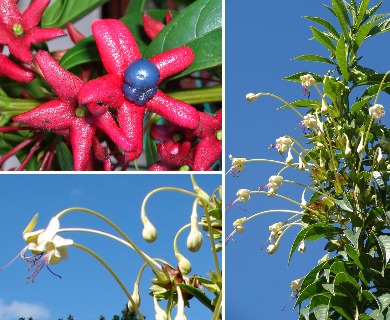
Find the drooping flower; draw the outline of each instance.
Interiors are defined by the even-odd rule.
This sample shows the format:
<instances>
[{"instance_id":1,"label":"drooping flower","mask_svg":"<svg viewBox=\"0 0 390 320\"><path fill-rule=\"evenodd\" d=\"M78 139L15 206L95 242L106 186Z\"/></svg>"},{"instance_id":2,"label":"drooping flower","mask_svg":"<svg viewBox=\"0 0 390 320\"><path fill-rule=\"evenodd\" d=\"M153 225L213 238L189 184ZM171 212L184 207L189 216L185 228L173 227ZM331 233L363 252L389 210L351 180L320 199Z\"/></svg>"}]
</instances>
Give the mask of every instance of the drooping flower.
<instances>
[{"instance_id":1,"label":"drooping flower","mask_svg":"<svg viewBox=\"0 0 390 320\"><path fill-rule=\"evenodd\" d=\"M292 142L290 137L284 136L277 139L276 140L276 145L273 146L277 148L277 149L280 154L284 154L285 152L289 150L290 147Z\"/></svg>"},{"instance_id":2,"label":"drooping flower","mask_svg":"<svg viewBox=\"0 0 390 320\"><path fill-rule=\"evenodd\" d=\"M375 119L378 119L384 116L385 115L385 111L383 105L377 104L375 104L369 108L369 115Z\"/></svg>"},{"instance_id":3,"label":"drooping flower","mask_svg":"<svg viewBox=\"0 0 390 320\"><path fill-rule=\"evenodd\" d=\"M91 161L91 153L94 135L97 128L104 130L116 144L126 150L132 150L133 144L125 138L121 131L117 126L112 116L108 113L100 115L94 115L88 112L87 108L78 104L77 98L77 94L82 85L81 79L64 69L45 51L37 51L36 59L40 67L45 78L51 86L59 99L50 101L17 116L13 118L16 121L30 126L36 128L50 130L63 134L69 135L73 153L74 165L74 171L87 170Z\"/></svg>"},{"instance_id":4,"label":"drooping flower","mask_svg":"<svg viewBox=\"0 0 390 320\"><path fill-rule=\"evenodd\" d=\"M244 230L243 224L245 223L247 218L245 217L243 217L238 219L233 222L233 226L237 232L238 232L242 233Z\"/></svg>"},{"instance_id":5,"label":"drooping flower","mask_svg":"<svg viewBox=\"0 0 390 320\"><path fill-rule=\"evenodd\" d=\"M302 281L303 281L303 278L298 278L300 279L293 280L291 283L290 288L294 293L298 293L300 289Z\"/></svg>"},{"instance_id":6,"label":"drooping flower","mask_svg":"<svg viewBox=\"0 0 390 320\"><path fill-rule=\"evenodd\" d=\"M78 95L80 103L88 105L92 102L104 104L104 108L90 110L91 113L109 113L108 107L117 109L119 125L127 137L137 144L134 152L126 153L127 160L136 159L142 152L143 119L145 108L160 115L171 122L190 129L195 129L199 121L199 115L195 108L185 103L165 95L157 86L165 79L187 68L194 60L193 51L188 47L181 47L164 52L149 59L143 59L134 38L129 30L122 22L112 19L101 19L93 22L92 31L104 66L109 74L97 79L89 81L83 86Z\"/></svg>"},{"instance_id":7,"label":"drooping flower","mask_svg":"<svg viewBox=\"0 0 390 320\"><path fill-rule=\"evenodd\" d=\"M298 247L298 251L301 253L305 252L306 250L306 245L304 241L305 240L302 240L299 245Z\"/></svg>"},{"instance_id":8,"label":"drooping flower","mask_svg":"<svg viewBox=\"0 0 390 320\"><path fill-rule=\"evenodd\" d=\"M278 188L282 185L283 181L283 177L281 176L276 176L274 175L269 178L269 182L267 185L269 189L269 193L272 194L274 194Z\"/></svg>"},{"instance_id":9,"label":"drooping flower","mask_svg":"<svg viewBox=\"0 0 390 320\"><path fill-rule=\"evenodd\" d=\"M306 114L308 115L305 115L302 121L302 125L305 127L310 129L316 126L317 125L317 121L314 115L310 114Z\"/></svg>"},{"instance_id":10,"label":"drooping flower","mask_svg":"<svg viewBox=\"0 0 390 320\"><path fill-rule=\"evenodd\" d=\"M300 77L302 87L304 90L305 95L306 95L310 96L310 92L309 88L312 84L316 83L316 82L313 76L309 74L307 74Z\"/></svg>"},{"instance_id":11,"label":"drooping flower","mask_svg":"<svg viewBox=\"0 0 390 320\"><path fill-rule=\"evenodd\" d=\"M37 221L38 215L36 214L23 232L23 239L27 242L27 246L22 251L21 255L24 260L31 263L36 268L32 274L28 279L33 281L42 268L51 264L57 264L68 257L67 251L67 247L73 244L73 240L63 238L57 234L60 226L59 220L57 217L53 217L46 228L35 231L33 231ZM26 256L26 251L29 250L33 253L33 257Z\"/></svg>"},{"instance_id":12,"label":"drooping flower","mask_svg":"<svg viewBox=\"0 0 390 320\"><path fill-rule=\"evenodd\" d=\"M350 147L350 143L347 135L344 132L343 136L344 135L346 139L346 143L345 152L344 151L345 156L350 156L352 152L351 148Z\"/></svg>"},{"instance_id":13,"label":"drooping flower","mask_svg":"<svg viewBox=\"0 0 390 320\"><path fill-rule=\"evenodd\" d=\"M364 152L364 132L363 134L362 132L361 137L357 150L357 154L358 153L360 154Z\"/></svg>"},{"instance_id":14,"label":"drooping flower","mask_svg":"<svg viewBox=\"0 0 390 320\"><path fill-rule=\"evenodd\" d=\"M50 0L38 0L32 1L28 8L21 14L17 5L17 1L11 0L2 0L0 3L0 44L7 45L11 54L23 62L30 62L34 59L30 49L31 44L35 44L65 35L63 30L55 28L42 28L38 27L38 24L44 11L50 2Z\"/></svg>"}]
</instances>

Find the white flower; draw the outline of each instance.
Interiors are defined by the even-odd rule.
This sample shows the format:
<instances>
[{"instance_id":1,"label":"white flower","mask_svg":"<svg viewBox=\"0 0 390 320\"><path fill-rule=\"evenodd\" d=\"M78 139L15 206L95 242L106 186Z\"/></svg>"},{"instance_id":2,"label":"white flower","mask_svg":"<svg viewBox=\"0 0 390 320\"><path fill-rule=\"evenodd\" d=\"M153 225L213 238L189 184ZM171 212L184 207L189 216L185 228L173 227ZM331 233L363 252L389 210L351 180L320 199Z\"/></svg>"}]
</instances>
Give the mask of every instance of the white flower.
<instances>
[{"instance_id":1,"label":"white flower","mask_svg":"<svg viewBox=\"0 0 390 320\"><path fill-rule=\"evenodd\" d=\"M181 289L179 286L176 286L177 290L177 313L174 319L175 320L187 320L187 319L184 312L185 306L185 305Z\"/></svg>"},{"instance_id":2,"label":"white flower","mask_svg":"<svg viewBox=\"0 0 390 320\"><path fill-rule=\"evenodd\" d=\"M284 154L285 152L289 150L290 147L292 142L290 138L286 136L284 136L277 139L276 140L276 144L275 146L280 154Z\"/></svg>"},{"instance_id":3,"label":"white flower","mask_svg":"<svg viewBox=\"0 0 390 320\"><path fill-rule=\"evenodd\" d=\"M255 94L253 93L249 93L246 95L246 99L250 102L253 102L257 100L262 94L262 93Z\"/></svg>"},{"instance_id":4,"label":"white flower","mask_svg":"<svg viewBox=\"0 0 390 320\"><path fill-rule=\"evenodd\" d=\"M379 104L376 104L369 108L369 115L373 117L374 119L378 119L384 116L385 115L385 111L383 106Z\"/></svg>"},{"instance_id":5,"label":"white flower","mask_svg":"<svg viewBox=\"0 0 390 320\"><path fill-rule=\"evenodd\" d=\"M306 88L309 87L316 82L312 75L308 74L305 75L300 77L300 79L302 82L302 86Z\"/></svg>"},{"instance_id":6,"label":"white flower","mask_svg":"<svg viewBox=\"0 0 390 320\"><path fill-rule=\"evenodd\" d=\"M285 224L284 222L278 222L276 223L275 223L270 226L269 227L269 231L271 231L271 234L278 234L281 229Z\"/></svg>"},{"instance_id":7,"label":"white flower","mask_svg":"<svg viewBox=\"0 0 390 320\"><path fill-rule=\"evenodd\" d=\"M306 114L308 115L305 115L302 121L302 125L309 129L315 127L317 125L317 121L314 115L310 114Z\"/></svg>"},{"instance_id":8,"label":"white flower","mask_svg":"<svg viewBox=\"0 0 390 320\"><path fill-rule=\"evenodd\" d=\"M236 194L237 196L239 201L243 202L247 202L250 198L250 190L246 189L240 189Z\"/></svg>"},{"instance_id":9,"label":"white flower","mask_svg":"<svg viewBox=\"0 0 390 320\"><path fill-rule=\"evenodd\" d=\"M242 233L244 230L243 224L246 222L246 217L243 217L238 219L233 222L233 226L237 231L238 232Z\"/></svg>"},{"instance_id":10,"label":"white flower","mask_svg":"<svg viewBox=\"0 0 390 320\"><path fill-rule=\"evenodd\" d=\"M232 167L238 172L239 172L245 169L246 165L245 167L244 162L248 159L244 158L233 158L232 155L229 155L229 158L232 162Z\"/></svg>"},{"instance_id":11,"label":"white flower","mask_svg":"<svg viewBox=\"0 0 390 320\"><path fill-rule=\"evenodd\" d=\"M69 239L65 239L58 235L57 235L60 226L58 217L53 217L50 221L46 229L36 230L38 231L32 231L35 226L38 216L37 214L36 214L23 233L23 238L28 244L26 248L35 254L43 254L42 259L42 264L56 264L60 262L68 257L67 252L67 247L73 244L73 240Z\"/></svg>"},{"instance_id":12,"label":"white flower","mask_svg":"<svg viewBox=\"0 0 390 320\"><path fill-rule=\"evenodd\" d=\"M278 176L274 175L269 178L269 182L267 186L271 189L271 188L275 190L279 188L282 184L283 180L283 178L282 176Z\"/></svg>"},{"instance_id":13,"label":"white flower","mask_svg":"<svg viewBox=\"0 0 390 320\"><path fill-rule=\"evenodd\" d=\"M298 278L300 279L297 279L291 282L290 287L292 291L297 293L298 292L299 292L303 278Z\"/></svg>"}]
</instances>

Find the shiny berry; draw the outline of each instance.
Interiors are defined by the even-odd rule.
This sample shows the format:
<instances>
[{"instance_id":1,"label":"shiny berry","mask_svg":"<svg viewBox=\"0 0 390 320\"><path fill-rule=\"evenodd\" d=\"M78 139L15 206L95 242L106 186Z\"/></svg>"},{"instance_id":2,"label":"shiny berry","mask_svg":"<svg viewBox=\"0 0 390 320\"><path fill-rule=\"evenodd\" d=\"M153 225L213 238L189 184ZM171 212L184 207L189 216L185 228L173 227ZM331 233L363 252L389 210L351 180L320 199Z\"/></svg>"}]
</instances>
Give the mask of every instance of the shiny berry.
<instances>
[{"instance_id":1,"label":"shiny berry","mask_svg":"<svg viewBox=\"0 0 390 320\"><path fill-rule=\"evenodd\" d=\"M137 104L142 105L155 95L157 91L157 85L160 75L158 70L154 63L146 59L141 58L135 61L128 66L125 71L124 76L124 82L122 86L122 91L127 99Z\"/></svg>"}]
</instances>

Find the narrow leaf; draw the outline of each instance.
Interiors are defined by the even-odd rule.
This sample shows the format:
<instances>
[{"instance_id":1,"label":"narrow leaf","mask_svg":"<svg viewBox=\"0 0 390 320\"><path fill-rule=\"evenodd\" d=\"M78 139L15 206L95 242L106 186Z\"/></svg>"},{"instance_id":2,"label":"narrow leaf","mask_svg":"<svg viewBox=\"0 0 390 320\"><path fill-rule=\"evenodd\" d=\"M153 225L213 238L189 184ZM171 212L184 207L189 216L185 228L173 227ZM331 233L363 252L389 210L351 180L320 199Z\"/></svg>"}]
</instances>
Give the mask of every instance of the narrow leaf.
<instances>
[{"instance_id":1,"label":"narrow leaf","mask_svg":"<svg viewBox=\"0 0 390 320\"><path fill-rule=\"evenodd\" d=\"M343 31L344 35L345 38L348 39L349 35L347 24L350 25L350 23L347 11L345 6L343 2L339 0L332 0L332 5L334 9L335 14Z\"/></svg>"},{"instance_id":2,"label":"narrow leaf","mask_svg":"<svg viewBox=\"0 0 390 320\"><path fill-rule=\"evenodd\" d=\"M304 18L315 22L327 28L332 35L333 35L335 39L337 39L339 38L339 34L332 24L326 20L322 18L311 16L304 16Z\"/></svg>"},{"instance_id":3,"label":"narrow leaf","mask_svg":"<svg viewBox=\"0 0 390 320\"><path fill-rule=\"evenodd\" d=\"M57 154L59 161L60 167L62 171L72 171L74 170L73 161L73 157L70 151L66 145L64 141L59 141L56 148Z\"/></svg>"},{"instance_id":4,"label":"narrow leaf","mask_svg":"<svg viewBox=\"0 0 390 320\"><path fill-rule=\"evenodd\" d=\"M336 56L341 73L346 83L349 79L348 63L347 59L347 55L348 57L347 49L345 45L345 40L343 35L341 35L339 40L337 44L336 52Z\"/></svg>"},{"instance_id":5,"label":"narrow leaf","mask_svg":"<svg viewBox=\"0 0 390 320\"><path fill-rule=\"evenodd\" d=\"M323 45L333 54L335 53L336 48L329 36L328 36L324 33L320 31L316 28L312 26L310 28L312 31L314 38Z\"/></svg>"},{"instance_id":6,"label":"narrow leaf","mask_svg":"<svg viewBox=\"0 0 390 320\"><path fill-rule=\"evenodd\" d=\"M371 0L362 0L359 6L357 18L357 21L355 23L355 27L359 27L366 13L366 10L370 1Z\"/></svg>"},{"instance_id":7,"label":"narrow leaf","mask_svg":"<svg viewBox=\"0 0 390 320\"><path fill-rule=\"evenodd\" d=\"M351 106L351 110L352 114L354 114L360 111L361 108L369 101L375 96L373 94L372 96L368 96L358 101Z\"/></svg>"},{"instance_id":8,"label":"narrow leaf","mask_svg":"<svg viewBox=\"0 0 390 320\"><path fill-rule=\"evenodd\" d=\"M387 265L387 264L390 259L390 236L388 235L381 235L377 237L377 238L384 260L384 264Z\"/></svg>"},{"instance_id":9,"label":"narrow leaf","mask_svg":"<svg viewBox=\"0 0 390 320\"><path fill-rule=\"evenodd\" d=\"M295 58L293 58L293 60L297 60L310 61L326 63L330 64L335 65L335 63L329 59L322 56L311 54L305 54L307 55L302 55Z\"/></svg>"},{"instance_id":10,"label":"narrow leaf","mask_svg":"<svg viewBox=\"0 0 390 320\"><path fill-rule=\"evenodd\" d=\"M353 209L349 201L345 195L344 193L343 195L343 199L341 200L338 199L334 201L339 205L341 209L351 212L353 212Z\"/></svg>"}]
</instances>

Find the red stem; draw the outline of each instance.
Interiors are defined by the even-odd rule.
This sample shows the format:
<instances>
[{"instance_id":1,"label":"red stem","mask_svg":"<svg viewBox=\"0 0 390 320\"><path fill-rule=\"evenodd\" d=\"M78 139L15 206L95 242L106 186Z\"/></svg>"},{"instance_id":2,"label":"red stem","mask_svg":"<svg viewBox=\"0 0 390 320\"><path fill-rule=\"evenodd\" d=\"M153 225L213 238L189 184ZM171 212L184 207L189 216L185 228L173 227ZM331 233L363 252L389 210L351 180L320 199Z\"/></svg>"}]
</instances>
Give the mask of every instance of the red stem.
<instances>
[{"instance_id":1,"label":"red stem","mask_svg":"<svg viewBox=\"0 0 390 320\"><path fill-rule=\"evenodd\" d=\"M35 152L40 146L44 138L44 135L42 134L34 145L30 150L30 151L21 164L16 170L17 171L23 171L26 166L31 159Z\"/></svg>"}]
</instances>

